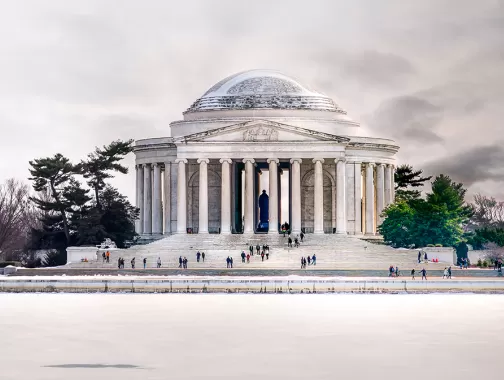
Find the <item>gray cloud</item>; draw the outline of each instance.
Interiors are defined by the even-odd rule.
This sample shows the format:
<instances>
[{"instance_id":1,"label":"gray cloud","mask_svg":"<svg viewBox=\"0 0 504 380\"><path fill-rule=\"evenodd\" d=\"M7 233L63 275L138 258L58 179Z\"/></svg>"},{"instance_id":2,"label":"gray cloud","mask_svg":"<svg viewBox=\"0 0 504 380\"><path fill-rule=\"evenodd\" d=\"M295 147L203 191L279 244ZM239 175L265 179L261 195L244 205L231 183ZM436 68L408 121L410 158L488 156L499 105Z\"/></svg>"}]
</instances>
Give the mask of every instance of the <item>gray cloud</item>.
<instances>
[{"instance_id":1,"label":"gray cloud","mask_svg":"<svg viewBox=\"0 0 504 380\"><path fill-rule=\"evenodd\" d=\"M438 174L442 173L450 175L454 180L464 183L465 186L470 186L478 182L482 182L490 180L495 181L504 181L504 167L502 164L504 161L504 142L491 145L474 147L470 149L442 159L427 163L425 167L426 172L430 174Z\"/></svg>"}]
</instances>

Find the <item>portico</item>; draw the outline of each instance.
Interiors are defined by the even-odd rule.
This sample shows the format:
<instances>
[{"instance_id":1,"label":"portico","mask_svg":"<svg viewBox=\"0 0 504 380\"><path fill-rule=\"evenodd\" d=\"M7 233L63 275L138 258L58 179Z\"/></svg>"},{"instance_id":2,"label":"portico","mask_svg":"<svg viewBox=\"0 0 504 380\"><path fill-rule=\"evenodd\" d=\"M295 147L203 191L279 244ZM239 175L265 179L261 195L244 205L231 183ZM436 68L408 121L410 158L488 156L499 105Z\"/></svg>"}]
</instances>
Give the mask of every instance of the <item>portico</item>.
<instances>
[{"instance_id":1,"label":"portico","mask_svg":"<svg viewBox=\"0 0 504 380\"><path fill-rule=\"evenodd\" d=\"M293 233L375 234L382 210L393 201L395 155L398 149L391 140L359 136L358 124L350 120L343 111L328 98L308 90L292 79L279 73L261 70L255 70L236 75L218 83L184 113L184 120L170 124L172 137L138 140L135 147L136 167L137 205L140 209L140 220L137 224L138 233L145 236L178 233L220 234L242 233L249 234L259 232L258 198L265 189L269 204L267 229L261 232L278 233L282 223L287 221ZM268 188L259 188L260 171L267 171ZM281 214L288 215L288 220L281 220ZM288 175L288 180L281 181L282 176ZM242 102L248 99L252 106Z\"/></svg>"}]
</instances>

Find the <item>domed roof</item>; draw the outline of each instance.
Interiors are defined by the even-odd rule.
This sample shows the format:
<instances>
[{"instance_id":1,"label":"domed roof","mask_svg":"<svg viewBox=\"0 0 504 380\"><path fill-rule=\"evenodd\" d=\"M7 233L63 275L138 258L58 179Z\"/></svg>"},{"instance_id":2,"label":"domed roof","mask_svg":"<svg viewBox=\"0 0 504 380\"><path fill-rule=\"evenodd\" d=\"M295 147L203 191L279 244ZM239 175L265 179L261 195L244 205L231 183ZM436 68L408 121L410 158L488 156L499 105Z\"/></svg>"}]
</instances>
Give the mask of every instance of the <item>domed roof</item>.
<instances>
[{"instance_id":1,"label":"domed roof","mask_svg":"<svg viewBox=\"0 0 504 380\"><path fill-rule=\"evenodd\" d=\"M287 109L328 111L346 114L346 112L337 106L333 100L302 85L297 81L279 72L270 70L249 70L232 75L220 81L213 86L200 98L196 100L185 113L194 112L216 110L268 109Z\"/></svg>"}]
</instances>

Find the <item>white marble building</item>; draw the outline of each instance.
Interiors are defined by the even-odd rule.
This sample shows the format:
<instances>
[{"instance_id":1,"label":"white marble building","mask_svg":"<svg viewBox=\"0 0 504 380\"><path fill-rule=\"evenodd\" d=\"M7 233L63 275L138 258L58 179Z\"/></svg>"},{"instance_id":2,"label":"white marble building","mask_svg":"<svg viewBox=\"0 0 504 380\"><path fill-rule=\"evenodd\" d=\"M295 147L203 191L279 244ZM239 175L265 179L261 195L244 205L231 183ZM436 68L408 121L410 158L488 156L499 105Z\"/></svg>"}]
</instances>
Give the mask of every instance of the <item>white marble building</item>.
<instances>
[{"instance_id":1,"label":"white marble building","mask_svg":"<svg viewBox=\"0 0 504 380\"><path fill-rule=\"evenodd\" d=\"M253 70L233 75L217 83L185 111L182 120L170 123L171 137L138 140L135 145L137 190L137 204L142 214L137 224L137 231L145 237L176 233L254 233L257 229L258 217L259 175L268 173L269 181L269 233L279 233L281 204L280 175L287 175L289 205L288 216L292 231L320 234L326 233L375 235L382 209L394 198L393 172L398 148L392 140L364 136L360 125L349 118L344 110L331 99L307 88L297 81L278 72L266 70Z\"/></svg>"}]
</instances>

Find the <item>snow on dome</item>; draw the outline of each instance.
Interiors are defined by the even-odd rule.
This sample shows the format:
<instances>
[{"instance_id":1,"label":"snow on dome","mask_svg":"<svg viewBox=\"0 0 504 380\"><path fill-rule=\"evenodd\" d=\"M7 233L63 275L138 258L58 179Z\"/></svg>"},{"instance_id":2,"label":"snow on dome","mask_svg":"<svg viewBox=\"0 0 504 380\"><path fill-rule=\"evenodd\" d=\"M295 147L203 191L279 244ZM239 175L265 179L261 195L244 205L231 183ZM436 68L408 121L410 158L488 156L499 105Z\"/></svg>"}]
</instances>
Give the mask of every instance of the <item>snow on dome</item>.
<instances>
[{"instance_id":1,"label":"snow on dome","mask_svg":"<svg viewBox=\"0 0 504 380\"><path fill-rule=\"evenodd\" d=\"M333 100L302 85L297 81L279 72L270 70L251 70L232 75L220 81L213 86L200 98L196 100L185 113L194 112L216 110L263 109L288 109L328 111L346 114L346 112L337 106Z\"/></svg>"}]
</instances>

